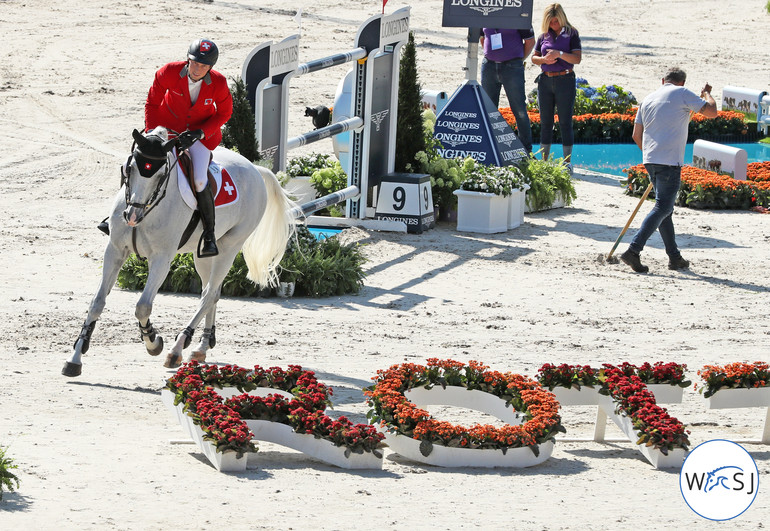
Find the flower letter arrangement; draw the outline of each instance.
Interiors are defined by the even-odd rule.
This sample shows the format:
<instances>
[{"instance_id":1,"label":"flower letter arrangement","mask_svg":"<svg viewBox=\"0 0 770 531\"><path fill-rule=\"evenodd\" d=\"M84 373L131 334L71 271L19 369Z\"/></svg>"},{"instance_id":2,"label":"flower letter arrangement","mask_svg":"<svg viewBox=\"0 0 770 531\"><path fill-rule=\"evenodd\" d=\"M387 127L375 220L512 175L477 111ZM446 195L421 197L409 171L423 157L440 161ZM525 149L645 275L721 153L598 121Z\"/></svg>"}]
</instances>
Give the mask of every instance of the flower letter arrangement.
<instances>
[{"instance_id":1,"label":"flower letter arrangement","mask_svg":"<svg viewBox=\"0 0 770 531\"><path fill-rule=\"evenodd\" d=\"M364 390L370 409L368 416L373 425L379 422L390 450L414 461L445 467L528 467L544 462L552 454L556 432L565 431L561 425L558 402L534 380L516 374L491 371L479 362L471 361L466 365L455 360L427 359L427 366L412 364L395 365L384 371L378 371L374 385ZM490 414L508 423L501 427L476 424L468 428L435 419L417 404L425 406L430 404L463 407Z\"/></svg>"},{"instance_id":2,"label":"flower letter arrangement","mask_svg":"<svg viewBox=\"0 0 770 531\"><path fill-rule=\"evenodd\" d=\"M756 407L767 407L767 411L762 436L759 441L741 441L747 443L770 444L770 366L766 362L743 363L730 363L724 366L707 365L697 372L705 384L699 390L707 400L709 409L718 409Z\"/></svg>"},{"instance_id":3,"label":"flower letter arrangement","mask_svg":"<svg viewBox=\"0 0 770 531\"><path fill-rule=\"evenodd\" d=\"M168 380L161 397L175 414L182 425L212 463L220 471L244 471L247 460L245 454L257 451L252 439L268 441L295 449L325 462L344 468L382 468L382 435L373 426L362 424L353 425L344 415L335 420L326 415L325 410L330 403L332 389L317 381L312 371L303 370L300 366L292 365L286 370L276 367L266 369L256 366L253 371L233 365L201 365L194 361L184 365Z\"/></svg>"},{"instance_id":4,"label":"flower letter arrangement","mask_svg":"<svg viewBox=\"0 0 770 531\"><path fill-rule=\"evenodd\" d=\"M684 425L657 403L681 403L683 389L692 383L685 379L686 365L658 362L653 365L646 363L638 367L627 363L616 366L604 364L602 370L586 366L563 364L559 366L544 364L538 373L537 378L541 385L553 391L562 405L599 405L593 441L602 441L608 415L656 468L681 467L689 444L689 440Z\"/></svg>"}]
</instances>

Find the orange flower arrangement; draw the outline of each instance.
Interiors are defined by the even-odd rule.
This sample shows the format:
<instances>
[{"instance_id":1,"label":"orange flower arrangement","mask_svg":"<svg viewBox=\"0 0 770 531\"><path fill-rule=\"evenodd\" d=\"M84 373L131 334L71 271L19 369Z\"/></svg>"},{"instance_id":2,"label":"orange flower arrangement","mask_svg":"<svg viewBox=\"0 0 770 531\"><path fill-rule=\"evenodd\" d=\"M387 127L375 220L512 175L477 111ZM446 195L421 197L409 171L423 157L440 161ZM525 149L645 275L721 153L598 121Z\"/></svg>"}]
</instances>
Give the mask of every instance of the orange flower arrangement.
<instances>
[{"instance_id":1,"label":"orange flower arrangement","mask_svg":"<svg viewBox=\"0 0 770 531\"><path fill-rule=\"evenodd\" d=\"M770 364L763 362L745 363L737 362L723 366L707 365L697 372L706 385L700 389L704 397L708 398L722 388L732 389L739 388L757 388L770 386Z\"/></svg>"},{"instance_id":2,"label":"orange flower arrangement","mask_svg":"<svg viewBox=\"0 0 770 531\"><path fill-rule=\"evenodd\" d=\"M428 366L407 363L393 366L385 371L378 371L374 385L364 391L371 409L368 416L372 423L379 421L389 431L423 441L420 449L428 456L433 444L470 449L501 449L504 453L507 448L529 447L535 455L539 454L538 445L553 439L556 433L565 431L558 413L559 405L553 394L543 389L535 380L519 375L488 370L488 367L476 361L470 361L467 365L453 360L441 360L433 358L427 360ZM468 428L432 418L429 413L409 401L403 394L410 389L420 387L431 388L436 385L463 387L470 390L479 390L499 397L523 414L526 420L523 424L498 427L477 424Z\"/></svg>"}]
</instances>

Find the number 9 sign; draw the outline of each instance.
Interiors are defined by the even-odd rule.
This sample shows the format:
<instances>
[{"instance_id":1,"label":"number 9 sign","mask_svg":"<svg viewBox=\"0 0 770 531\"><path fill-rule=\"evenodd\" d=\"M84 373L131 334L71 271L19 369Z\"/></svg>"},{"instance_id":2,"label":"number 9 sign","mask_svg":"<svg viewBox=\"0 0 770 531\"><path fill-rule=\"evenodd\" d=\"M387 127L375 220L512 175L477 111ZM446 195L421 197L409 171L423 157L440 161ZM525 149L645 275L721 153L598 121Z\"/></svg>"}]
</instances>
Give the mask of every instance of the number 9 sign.
<instances>
[{"instance_id":1,"label":"number 9 sign","mask_svg":"<svg viewBox=\"0 0 770 531\"><path fill-rule=\"evenodd\" d=\"M431 228L435 225L434 209L432 199L432 193L429 175L423 174L393 173L382 177L378 191L375 218L393 221L402 221L406 224L408 232L419 233Z\"/></svg>"}]
</instances>

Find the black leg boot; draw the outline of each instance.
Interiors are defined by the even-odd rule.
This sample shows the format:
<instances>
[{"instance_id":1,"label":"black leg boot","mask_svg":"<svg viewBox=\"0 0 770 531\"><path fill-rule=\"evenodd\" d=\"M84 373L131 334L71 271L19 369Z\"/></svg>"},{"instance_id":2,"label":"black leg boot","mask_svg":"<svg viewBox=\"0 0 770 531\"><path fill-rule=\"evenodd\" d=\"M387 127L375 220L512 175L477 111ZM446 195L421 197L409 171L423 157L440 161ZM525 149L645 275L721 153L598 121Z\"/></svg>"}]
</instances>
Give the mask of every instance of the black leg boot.
<instances>
[{"instance_id":1,"label":"black leg boot","mask_svg":"<svg viewBox=\"0 0 770 531\"><path fill-rule=\"evenodd\" d=\"M200 213L203 227L203 233L198 245L198 258L209 257L218 255L218 249L216 244L215 227L215 213L214 198L210 187L208 184L203 190L197 193L198 209Z\"/></svg>"}]
</instances>

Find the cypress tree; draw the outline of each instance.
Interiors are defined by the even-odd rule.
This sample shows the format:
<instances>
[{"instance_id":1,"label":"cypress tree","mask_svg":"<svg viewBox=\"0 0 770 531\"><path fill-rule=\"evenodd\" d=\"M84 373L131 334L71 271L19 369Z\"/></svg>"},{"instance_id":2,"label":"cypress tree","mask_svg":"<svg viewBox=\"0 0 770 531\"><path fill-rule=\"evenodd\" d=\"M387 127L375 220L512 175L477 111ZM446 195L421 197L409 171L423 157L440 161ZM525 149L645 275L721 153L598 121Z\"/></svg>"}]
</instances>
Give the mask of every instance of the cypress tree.
<instances>
[{"instance_id":1,"label":"cypress tree","mask_svg":"<svg viewBox=\"0 0 770 531\"><path fill-rule=\"evenodd\" d=\"M248 100L245 84L241 78L233 78L234 84L230 88L233 99L233 112L231 117L224 127L222 143L226 148L234 148L242 155L250 161L255 162L261 159L258 143L256 139L256 133L254 112Z\"/></svg>"},{"instance_id":2,"label":"cypress tree","mask_svg":"<svg viewBox=\"0 0 770 531\"><path fill-rule=\"evenodd\" d=\"M404 172L408 163L414 165L416 153L425 149L425 141L422 124L422 113L421 90L419 83L416 62L416 53L413 32L409 32L408 42L404 46L400 62L398 100L398 113L396 138L395 171Z\"/></svg>"}]
</instances>

